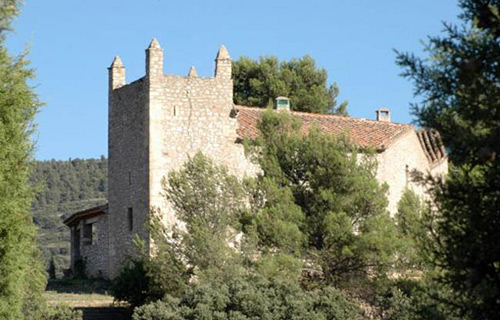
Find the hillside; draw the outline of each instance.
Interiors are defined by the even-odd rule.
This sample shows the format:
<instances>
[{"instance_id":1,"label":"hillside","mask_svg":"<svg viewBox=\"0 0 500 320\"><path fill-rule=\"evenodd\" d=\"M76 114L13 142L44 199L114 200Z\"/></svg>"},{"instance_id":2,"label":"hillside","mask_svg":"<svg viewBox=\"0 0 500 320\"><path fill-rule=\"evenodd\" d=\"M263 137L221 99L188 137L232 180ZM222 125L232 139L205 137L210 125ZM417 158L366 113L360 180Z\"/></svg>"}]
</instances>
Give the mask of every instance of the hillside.
<instances>
[{"instance_id":1,"label":"hillside","mask_svg":"<svg viewBox=\"0 0 500 320\"><path fill-rule=\"evenodd\" d=\"M78 159L63 161L52 160L48 161L35 161L31 181L37 192L32 205L33 219L38 228L38 234L37 241L43 255L48 262L53 258L58 273L60 274L62 269L69 267L70 255L69 230L62 222L64 218L77 211L106 202L107 188L107 160L104 156L99 159Z\"/></svg>"}]
</instances>

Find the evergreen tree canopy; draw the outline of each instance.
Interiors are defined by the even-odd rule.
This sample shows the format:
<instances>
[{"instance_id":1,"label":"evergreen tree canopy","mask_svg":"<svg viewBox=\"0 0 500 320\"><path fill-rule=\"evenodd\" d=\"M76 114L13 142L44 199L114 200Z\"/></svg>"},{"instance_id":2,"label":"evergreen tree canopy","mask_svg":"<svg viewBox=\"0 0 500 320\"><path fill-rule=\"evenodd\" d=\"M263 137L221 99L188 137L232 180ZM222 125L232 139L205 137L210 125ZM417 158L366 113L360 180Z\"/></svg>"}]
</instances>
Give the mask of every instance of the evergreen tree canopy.
<instances>
[{"instance_id":1,"label":"evergreen tree canopy","mask_svg":"<svg viewBox=\"0 0 500 320\"><path fill-rule=\"evenodd\" d=\"M445 182L432 181L435 200L433 224L429 234L435 235L435 245L432 251L433 262L439 272L438 280L453 290L453 295L447 301L459 314L460 319L497 319L500 314L500 214L500 164L498 160L500 131L500 0L460 0L459 4L463 10L461 26L445 25L445 34L440 37L430 37L426 47L429 57L425 60L410 54L398 54L398 63L405 68L404 75L413 80L417 94L422 97L422 102L414 107L414 112L422 126L435 128L439 130L448 149L452 167Z\"/></svg>"},{"instance_id":2,"label":"evergreen tree canopy","mask_svg":"<svg viewBox=\"0 0 500 320\"><path fill-rule=\"evenodd\" d=\"M275 238L282 239L294 230L301 231L304 241L297 235L287 244L303 245L302 249L311 256L318 257L318 261L326 278L334 282L342 281L350 275L364 275L368 270L381 271L388 267L393 260L397 242L395 226L387 211L386 186L380 186L375 176L376 164L368 149L363 155L358 155L358 149L350 144L348 137L337 137L327 134L323 134L313 128L306 136L299 130L301 125L298 119L289 114L269 111L264 113L260 127L261 134L254 147L253 151L263 171L260 181L265 185L273 184L281 190L281 206L272 203L273 197L267 197L271 203L265 206L263 212L270 216L258 230L271 229ZM284 232L276 233L274 225L288 225ZM266 236L264 240L270 241L269 246L277 243L272 236ZM296 230L290 227L295 224ZM298 247L294 252L300 252Z\"/></svg>"},{"instance_id":3,"label":"evergreen tree canopy","mask_svg":"<svg viewBox=\"0 0 500 320\"><path fill-rule=\"evenodd\" d=\"M210 278L213 282L217 279L222 282L239 272L239 255L229 245L237 246L237 235L239 231L238 220L241 214L245 209L245 195L243 186L237 178L229 174L224 166L219 166L201 153L197 153L190 161L186 162L183 168L178 171L172 171L164 182L166 197L172 203L178 218L185 224L172 230L178 239L165 239L170 244L178 242L179 260L187 262L198 276L204 276Z\"/></svg>"},{"instance_id":4,"label":"evergreen tree canopy","mask_svg":"<svg viewBox=\"0 0 500 320\"><path fill-rule=\"evenodd\" d=\"M20 1L3 1L0 5L0 140L0 319L22 319L36 308L36 302L44 288L45 282L45 277L35 244L35 231L30 212L30 206L33 195L33 191L29 184L30 162L32 158L33 145L30 139L34 129L33 123L34 117L40 107L40 103L33 89L26 82L35 75L27 66L26 53L16 57L10 56L6 50L5 43L5 32L9 27L12 18L19 12Z\"/></svg>"},{"instance_id":5,"label":"evergreen tree canopy","mask_svg":"<svg viewBox=\"0 0 500 320\"><path fill-rule=\"evenodd\" d=\"M347 115L347 100L338 105L336 99L339 93L339 89L335 83L328 87L327 80L327 73L325 69L318 69L315 62L310 56L306 55L303 58L280 62L275 56L261 57L257 61L246 57L241 58L233 62L234 103L244 105L262 107L267 107L277 96L285 96L290 99L292 110L319 113L331 113L343 115Z\"/></svg>"},{"instance_id":6,"label":"evergreen tree canopy","mask_svg":"<svg viewBox=\"0 0 500 320\"><path fill-rule=\"evenodd\" d=\"M63 219L71 214L106 202L107 190L107 159L103 157L99 159L71 159L64 161L59 160L35 161L30 177L30 183L37 190L32 205L33 220L38 228L37 242L46 261L50 261L55 267L56 275L60 276L63 268L69 268L70 257L69 228L62 223Z\"/></svg>"}]
</instances>

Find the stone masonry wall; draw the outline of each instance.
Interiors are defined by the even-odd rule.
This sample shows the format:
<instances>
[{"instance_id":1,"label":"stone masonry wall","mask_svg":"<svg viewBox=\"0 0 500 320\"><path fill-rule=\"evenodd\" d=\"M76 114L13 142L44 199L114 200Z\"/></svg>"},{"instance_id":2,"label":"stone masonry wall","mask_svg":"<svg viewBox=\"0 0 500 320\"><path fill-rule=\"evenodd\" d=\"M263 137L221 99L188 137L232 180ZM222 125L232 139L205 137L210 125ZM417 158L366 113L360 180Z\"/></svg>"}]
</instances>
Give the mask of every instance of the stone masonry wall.
<instances>
[{"instance_id":1,"label":"stone masonry wall","mask_svg":"<svg viewBox=\"0 0 500 320\"><path fill-rule=\"evenodd\" d=\"M108 215L104 214L92 219L94 228L98 228L96 233L98 238L96 242L92 244L84 242L83 236L83 232L80 233L81 236L80 245L81 258L85 261L86 274L91 277L108 277ZM82 226L90 221L81 221L81 228Z\"/></svg>"},{"instance_id":2,"label":"stone masonry wall","mask_svg":"<svg viewBox=\"0 0 500 320\"><path fill-rule=\"evenodd\" d=\"M134 255L136 251L132 241L136 233L144 239L148 239L147 231L144 227L149 210L148 152L149 141L148 134L147 89L146 80L142 78L128 85L116 89L110 92L109 109L109 139L108 143L109 165L108 175L109 187L108 193L109 209L109 262L110 276L113 277L121 268L123 260L128 256ZM128 211L132 207L133 229L129 230Z\"/></svg>"},{"instance_id":3,"label":"stone masonry wall","mask_svg":"<svg viewBox=\"0 0 500 320\"><path fill-rule=\"evenodd\" d=\"M150 151L150 175L151 204L162 209L167 223L173 223L175 218L171 209L161 194L162 190L161 179L167 176L169 171L178 168L198 151L227 166L231 173L241 177L254 174L257 170L244 156L243 146L237 143L237 120L229 116L233 107L232 96L232 81L228 79L189 77L171 76L163 76L161 87L151 94L150 120L150 143L152 147Z\"/></svg>"}]
</instances>

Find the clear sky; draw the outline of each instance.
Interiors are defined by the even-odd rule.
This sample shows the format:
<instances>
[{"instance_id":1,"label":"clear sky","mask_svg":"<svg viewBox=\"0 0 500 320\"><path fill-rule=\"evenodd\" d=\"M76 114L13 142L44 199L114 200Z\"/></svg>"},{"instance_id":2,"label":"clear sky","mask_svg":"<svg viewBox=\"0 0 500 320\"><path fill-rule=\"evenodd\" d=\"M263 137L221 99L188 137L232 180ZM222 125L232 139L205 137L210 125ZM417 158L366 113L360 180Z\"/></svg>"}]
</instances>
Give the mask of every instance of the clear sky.
<instances>
[{"instance_id":1,"label":"clear sky","mask_svg":"<svg viewBox=\"0 0 500 320\"><path fill-rule=\"evenodd\" d=\"M261 55L276 55L282 60L310 54L320 66L328 71L330 83L336 81L341 91L339 101L348 100L350 116L374 119L377 107L390 107L393 121L407 123L413 121L409 111L410 102L416 101L411 83L399 76L402 70L395 65L394 49L422 54L421 40L425 40L429 35L438 35L442 29L442 21L456 22L459 11L456 0L358 0L288 1L274 0L228 0L208 1L178 0L25 0L25 5L14 25L16 32L9 37L8 44L11 53L21 52L26 46L30 47L30 60L37 73L34 85L45 105L38 116L37 159L61 159L98 157L107 153L107 68L116 54L120 55L126 67L127 83L144 75L144 50L152 38L156 37L165 51L164 72L170 74L186 75L190 66L194 64L200 76L212 76L215 56L219 45L225 44L233 60L244 55L255 59Z\"/></svg>"}]
</instances>

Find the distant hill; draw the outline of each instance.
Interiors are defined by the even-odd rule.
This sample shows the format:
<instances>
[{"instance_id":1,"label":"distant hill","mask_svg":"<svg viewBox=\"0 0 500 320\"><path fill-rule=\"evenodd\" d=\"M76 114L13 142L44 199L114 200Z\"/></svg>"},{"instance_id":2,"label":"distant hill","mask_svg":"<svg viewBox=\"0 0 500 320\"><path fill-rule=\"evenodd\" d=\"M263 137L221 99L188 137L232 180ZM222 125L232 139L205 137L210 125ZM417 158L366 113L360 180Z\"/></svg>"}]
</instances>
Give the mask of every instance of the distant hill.
<instances>
[{"instance_id":1,"label":"distant hill","mask_svg":"<svg viewBox=\"0 0 500 320\"><path fill-rule=\"evenodd\" d=\"M69 230L62 222L66 217L75 212L97 205L105 203L107 194L107 160L104 156L99 159L72 159L65 161L35 161L30 181L37 191L35 199L32 205L33 218L35 223L39 228L37 242L47 263L53 258L57 270L59 274L63 268L69 268L70 254Z\"/></svg>"}]
</instances>

